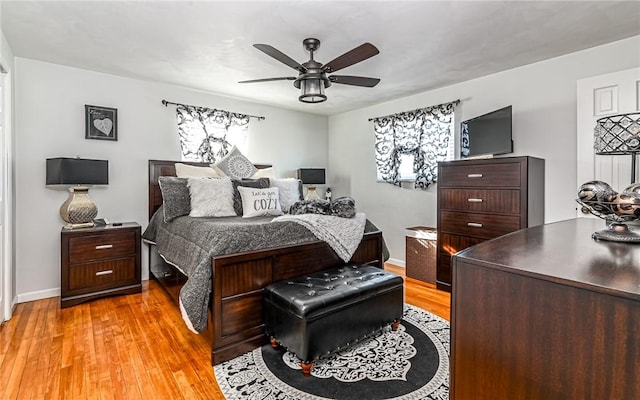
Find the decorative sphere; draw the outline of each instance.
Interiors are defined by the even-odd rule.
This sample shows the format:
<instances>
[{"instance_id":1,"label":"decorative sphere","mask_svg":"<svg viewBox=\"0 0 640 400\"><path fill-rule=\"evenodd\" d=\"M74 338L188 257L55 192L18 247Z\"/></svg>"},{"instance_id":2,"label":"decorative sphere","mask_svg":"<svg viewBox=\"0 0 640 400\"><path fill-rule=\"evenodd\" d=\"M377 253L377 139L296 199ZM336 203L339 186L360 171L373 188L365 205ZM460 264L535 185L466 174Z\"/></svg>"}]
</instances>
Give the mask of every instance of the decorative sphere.
<instances>
[{"instance_id":1,"label":"decorative sphere","mask_svg":"<svg viewBox=\"0 0 640 400\"><path fill-rule=\"evenodd\" d=\"M640 217L640 193L629 192L619 194L615 197L614 202L616 205L615 210L615 214L622 216L629 216Z\"/></svg>"},{"instance_id":2,"label":"decorative sphere","mask_svg":"<svg viewBox=\"0 0 640 400\"><path fill-rule=\"evenodd\" d=\"M581 185L578 194L579 199L584 202L612 202L615 198L618 193L608 184L606 182L598 181L590 181Z\"/></svg>"},{"instance_id":3,"label":"decorative sphere","mask_svg":"<svg viewBox=\"0 0 640 400\"><path fill-rule=\"evenodd\" d=\"M631 185L624 189L623 193L633 193L640 194L640 183L635 183Z\"/></svg>"}]
</instances>

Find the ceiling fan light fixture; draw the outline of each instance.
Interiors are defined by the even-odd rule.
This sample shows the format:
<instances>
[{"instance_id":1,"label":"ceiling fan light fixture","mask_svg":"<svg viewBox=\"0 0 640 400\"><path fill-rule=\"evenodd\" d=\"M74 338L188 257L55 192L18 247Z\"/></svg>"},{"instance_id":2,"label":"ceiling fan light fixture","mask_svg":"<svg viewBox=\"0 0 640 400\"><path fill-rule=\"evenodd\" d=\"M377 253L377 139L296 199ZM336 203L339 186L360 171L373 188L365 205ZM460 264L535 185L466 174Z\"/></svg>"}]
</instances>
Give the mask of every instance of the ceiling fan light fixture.
<instances>
[{"instance_id":1,"label":"ceiling fan light fixture","mask_svg":"<svg viewBox=\"0 0 640 400\"><path fill-rule=\"evenodd\" d=\"M294 87L301 90L299 101L307 103L320 103L326 101L325 89L331 86L332 82L341 84L364 87L375 87L381 79L357 76L343 75L333 75L328 77L327 73L332 73L365 60L380 53L378 49L370 43L365 43L343 54L326 64L313 60L314 52L320 47L320 40L313 38L308 38L303 41L303 46L310 54L310 60L301 64L272 46L265 44L254 44L254 47L280 62L298 71L298 77L283 77L247 80L238 83L245 83L274 81L283 80L293 80Z\"/></svg>"},{"instance_id":2,"label":"ceiling fan light fixture","mask_svg":"<svg viewBox=\"0 0 640 400\"><path fill-rule=\"evenodd\" d=\"M324 93L325 86L323 80L320 78L313 78L309 79L304 79L300 81L301 94L299 97L299 101L307 103L318 103L326 101L327 97Z\"/></svg>"}]
</instances>

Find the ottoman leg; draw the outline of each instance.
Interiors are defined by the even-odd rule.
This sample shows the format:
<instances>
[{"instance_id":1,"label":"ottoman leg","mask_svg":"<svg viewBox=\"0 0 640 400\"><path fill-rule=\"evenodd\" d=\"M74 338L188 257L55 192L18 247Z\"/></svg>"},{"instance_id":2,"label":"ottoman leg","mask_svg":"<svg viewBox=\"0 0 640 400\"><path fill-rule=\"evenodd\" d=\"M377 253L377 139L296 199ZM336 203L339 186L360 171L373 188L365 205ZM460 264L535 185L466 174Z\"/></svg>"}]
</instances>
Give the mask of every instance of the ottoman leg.
<instances>
[{"instance_id":1,"label":"ottoman leg","mask_svg":"<svg viewBox=\"0 0 640 400\"><path fill-rule=\"evenodd\" d=\"M391 325L392 331L397 331L398 328L400 324L400 320L398 320L394 321Z\"/></svg>"},{"instance_id":2,"label":"ottoman leg","mask_svg":"<svg viewBox=\"0 0 640 400\"><path fill-rule=\"evenodd\" d=\"M310 376L311 370L313 366L313 362L308 362L308 363L303 361L301 364L302 372L305 377L308 376Z\"/></svg>"},{"instance_id":3,"label":"ottoman leg","mask_svg":"<svg viewBox=\"0 0 640 400\"><path fill-rule=\"evenodd\" d=\"M279 348L279 344L275 338L273 337L270 338L270 343L273 349L277 349Z\"/></svg>"}]
</instances>

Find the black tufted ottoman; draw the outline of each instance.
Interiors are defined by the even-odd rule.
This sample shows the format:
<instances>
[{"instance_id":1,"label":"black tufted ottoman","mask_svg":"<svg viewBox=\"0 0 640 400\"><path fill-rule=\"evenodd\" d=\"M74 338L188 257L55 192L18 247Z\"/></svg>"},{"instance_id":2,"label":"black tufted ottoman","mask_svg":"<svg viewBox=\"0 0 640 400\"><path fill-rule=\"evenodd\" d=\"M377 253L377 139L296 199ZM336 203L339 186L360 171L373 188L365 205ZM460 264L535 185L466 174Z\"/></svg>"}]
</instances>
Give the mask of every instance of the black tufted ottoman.
<instances>
[{"instance_id":1,"label":"black tufted ottoman","mask_svg":"<svg viewBox=\"0 0 640 400\"><path fill-rule=\"evenodd\" d=\"M392 324L392 329L396 330L403 313L403 279L399 276L376 267L347 265L346 266L271 284L265 288L265 328L274 347L281 345L297 355L302 361L303 375L309 375L314 361L320 357L345 347L374 334L388 324Z\"/></svg>"}]
</instances>

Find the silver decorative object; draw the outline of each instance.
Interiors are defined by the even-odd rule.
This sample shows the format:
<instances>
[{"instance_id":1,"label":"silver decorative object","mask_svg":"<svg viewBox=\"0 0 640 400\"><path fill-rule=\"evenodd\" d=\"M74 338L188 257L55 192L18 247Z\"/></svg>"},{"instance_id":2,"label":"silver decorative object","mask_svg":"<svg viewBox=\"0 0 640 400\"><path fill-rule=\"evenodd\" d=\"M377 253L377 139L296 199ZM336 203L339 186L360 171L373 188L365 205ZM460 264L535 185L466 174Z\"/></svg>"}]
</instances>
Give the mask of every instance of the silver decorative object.
<instances>
[{"instance_id":1,"label":"silver decorative object","mask_svg":"<svg viewBox=\"0 0 640 400\"><path fill-rule=\"evenodd\" d=\"M640 185L632 185L627 188L621 193L617 193L607 183L600 181L590 181L581 185L576 201L581 204L583 213L589 213L605 220L608 225L607 229L592 233L592 237L597 240L603 240L621 242L635 242L640 243L640 234L633 231L628 227L627 223L640 220Z\"/></svg>"}]
</instances>

